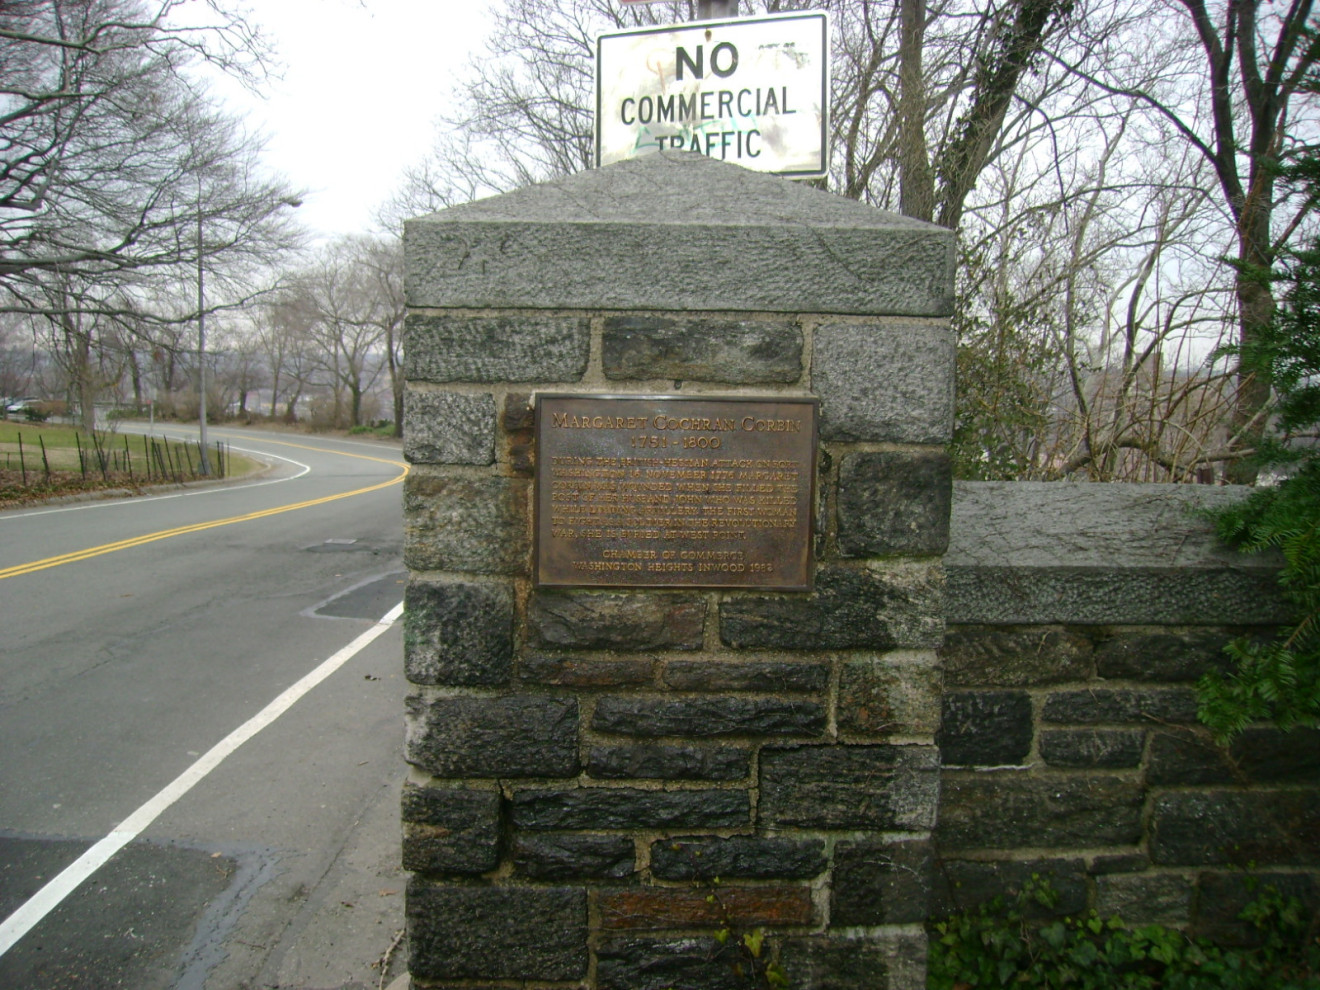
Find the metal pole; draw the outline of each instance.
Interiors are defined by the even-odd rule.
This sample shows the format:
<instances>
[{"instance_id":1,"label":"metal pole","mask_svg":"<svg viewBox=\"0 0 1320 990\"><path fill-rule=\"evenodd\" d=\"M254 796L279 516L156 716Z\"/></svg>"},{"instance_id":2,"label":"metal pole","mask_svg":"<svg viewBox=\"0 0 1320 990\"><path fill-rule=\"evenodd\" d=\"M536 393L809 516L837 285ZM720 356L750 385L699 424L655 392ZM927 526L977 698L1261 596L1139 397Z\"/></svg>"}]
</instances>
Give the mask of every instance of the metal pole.
<instances>
[{"instance_id":1,"label":"metal pole","mask_svg":"<svg viewBox=\"0 0 1320 990\"><path fill-rule=\"evenodd\" d=\"M201 181L199 177L198 192L197 240L197 288L198 310L198 343L199 421L199 444L200 448L199 475L209 476L211 472L208 452L205 347L204 275L203 256L203 226L201 206Z\"/></svg>"},{"instance_id":2,"label":"metal pole","mask_svg":"<svg viewBox=\"0 0 1320 990\"><path fill-rule=\"evenodd\" d=\"M698 19L704 20L724 18L737 16L738 0L698 0Z\"/></svg>"}]
</instances>

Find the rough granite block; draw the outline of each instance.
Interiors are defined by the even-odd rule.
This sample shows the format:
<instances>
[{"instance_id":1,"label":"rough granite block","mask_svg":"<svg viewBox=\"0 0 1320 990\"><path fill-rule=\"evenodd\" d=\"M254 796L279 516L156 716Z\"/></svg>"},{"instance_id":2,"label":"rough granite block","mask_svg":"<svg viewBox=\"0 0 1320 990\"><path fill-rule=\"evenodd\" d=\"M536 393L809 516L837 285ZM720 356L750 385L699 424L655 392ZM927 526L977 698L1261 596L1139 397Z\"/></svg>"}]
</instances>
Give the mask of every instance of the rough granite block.
<instances>
[{"instance_id":1,"label":"rough granite block","mask_svg":"<svg viewBox=\"0 0 1320 990\"><path fill-rule=\"evenodd\" d=\"M407 700L405 755L408 761L437 776L459 778L570 777L579 773L577 700L545 696L445 697L428 700L414 696Z\"/></svg>"},{"instance_id":2,"label":"rough granite block","mask_svg":"<svg viewBox=\"0 0 1320 990\"><path fill-rule=\"evenodd\" d=\"M667 880L708 881L718 878L762 879L811 879L823 872L827 866L823 839L799 839L788 837L737 836L725 838L710 836L678 836L657 841L651 845L651 869L654 875Z\"/></svg>"},{"instance_id":3,"label":"rough granite block","mask_svg":"<svg viewBox=\"0 0 1320 990\"><path fill-rule=\"evenodd\" d=\"M849 661L842 665L838 695L837 725L840 732L852 736L931 736L938 729L940 716L940 674L929 652L915 655L898 653L871 659Z\"/></svg>"},{"instance_id":4,"label":"rough granite block","mask_svg":"<svg viewBox=\"0 0 1320 990\"><path fill-rule=\"evenodd\" d=\"M676 699L657 699L632 696L605 696L597 702L591 725L596 732L646 737L677 736L691 738L710 738L728 736L811 737L823 735L826 726L826 712L822 705L813 701L728 696Z\"/></svg>"},{"instance_id":5,"label":"rough granite block","mask_svg":"<svg viewBox=\"0 0 1320 990\"><path fill-rule=\"evenodd\" d=\"M759 825L768 828L862 829L892 831L929 829L934 826L939 790L938 753L933 747L872 745L868 746L820 746L789 749L764 748L760 760Z\"/></svg>"},{"instance_id":6,"label":"rough granite block","mask_svg":"<svg viewBox=\"0 0 1320 990\"><path fill-rule=\"evenodd\" d=\"M1033 736L1032 707L1030 696L1025 691L991 690L949 692L943 696L941 725L937 737L943 764L947 766L998 766L1023 764L1030 750Z\"/></svg>"},{"instance_id":7,"label":"rough granite block","mask_svg":"<svg viewBox=\"0 0 1320 990\"><path fill-rule=\"evenodd\" d=\"M1191 877L1177 874L1116 874L1098 877L1096 881L1096 912L1103 918L1118 917L1132 927L1156 924L1185 930L1191 919L1194 885Z\"/></svg>"},{"instance_id":8,"label":"rough granite block","mask_svg":"<svg viewBox=\"0 0 1320 990\"><path fill-rule=\"evenodd\" d=\"M498 980L569 981L584 978L588 965L587 891L575 888L481 887L439 884L414 876L408 884L406 912L409 936L409 968L413 977L428 980Z\"/></svg>"},{"instance_id":9,"label":"rough granite block","mask_svg":"<svg viewBox=\"0 0 1320 990\"><path fill-rule=\"evenodd\" d=\"M587 370L591 333L587 319L533 315L489 317L433 316L409 314L405 323L405 372L409 381L493 383L512 382L577 382Z\"/></svg>"},{"instance_id":10,"label":"rough granite block","mask_svg":"<svg viewBox=\"0 0 1320 990\"><path fill-rule=\"evenodd\" d=\"M747 791L726 789L658 791L623 788L576 788L569 790L530 790L515 793L512 802L512 821L516 828L535 830L690 828L738 827L749 825L750 801Z\"/></svg>"},{"instance_id":11,"label":"rough granite block","mask_svg":"<svg viewBox=\"0 0 1320 990\"><path fill-rule=\"evenodd\" d=\"M948 548L952 487L952 468L950 458L942 452L889 452L854 453L841 458L837 500L839 551L845 557L863 557L899 554L940 555Z\"/></svg>"},{"instance_id":12,"label":"rough granite block","mask_svg":"<svg viewBox=\"0 0 1320 990\"><path fill-rule=\"evenodd\" d=\"M819 936L785 939L782 945L780 960L790 987L814 990L926 990L927 939L924 933L890 935L865 939L837 936Z\"/></svg>"},{"instance_id":13,"label":"rough granite block","mask_svg":"<svg viewBox=\"0 0 1320 990\"><path fill-rule=\"evenodd\" d=\"M1250 865L1320 867L1320 794L1312 790L1290 790L1270 791L1206 790L1155 794L1152 804L1149 845L1152 862L1167 866L1202 866L1217 865L1246 868Z\"/></svg>"},{"instance_id":14,"label":"rough granite block","mask_svg":"<svg viewBox=\"0 0 1320 990\"><path fill-rule=\"evenodd\" d=\"M750 771L751 749L722 745L703 747L652 743L629 746L595 746L589 751L587 772L592 778L601 779L740 780L747 777Z\"/></svg>"},{"instance_id":15,"label":"rough granite block","mask_svg":"<svg viewBox=\"0 0 1320 990\"><path fill-rule=\"evenodd\" d=\"M527 569L530 542L527 521L527 480L498 477L479 478L423 476L413 472L404 482L405 564L412 570L462 571L486 574L519 574Z\"/></svg>"},{"instance_id":16,"label":"rough granite block","mask_svg":"<svg viewBox=\"0 0 1320 990\"><path fill-rule=\"evenodd\" d=\"M930 842L922 840L895 842L878 840L842 841L836 845L832 881L830 923L837 927L863 927L923 923L928 917L935 861Z\"/></svg>"},{"instance_id":17,"label":"rough granite block","mask_svg":"<svg viewBox=\"0 0 1320 990\"><path fill-rule=\"evenodd\" d=\"M1043 730L1038 743L1040 754L1049 766L1082 769L1112 769L1131 768L1139 765L1144 751L1146 733L1141 730L1051 730Z\"/></svg>"},{"instance_id":18,"label":"rough granite block","mask_svg":"<svg viewBox=\"0 0 1320 990\"><path fill-rule=\"evenodd\" d=\"M563 834L519 834L514 841L512 857L516 873L535 880L568 881L591 879L623 879L634 874L635 848L632 838L617 835Z\"/></svg>"},{"instance_id":19,"label":"rough granite block","mask_svg":"<svg viewBox=\"0 0 1320 990\"><path fill-rule=\"evenodd\" d=\"M597 990L674 990L678 988L700 988L704 990L743 990L746 986L746 978L737 974L738 953L728 941L722 944L709 936L673 939L638 938L634 937L605 939L597 950Z\"/></svg>"},{"instance_id":20,"label":"rough granite block","mask_svg":"<svg viewBox=\"0 0 1320 990\"><path fill-rule=\"evenodd\" d=\"M445 392L423 392L409 388L404 395L403 451L406 458L413 463L488 465L494 463L495 405L492 395L468 395Z\"/></svg>"},{"instance_id":21,"label":"rough granite block","mask_svg":"<svg viewBox=\"0 0 1320 990\"><path fill-rule=\"evenodd\" d=\"M1037 687L1088 679L1094 675L1093 646L1089 639L1075 631L1056 626L997 627L993 626L949 625L939 655L948 687Z\"/></svg>"},{"instance_id":22,"label":"rough granite block","mask_svg":"<svg viewBox=\"0 0 1320 990\"><path fill-rule=\"evenodd\" d=\"M514 595L511 588L504 584L442 583L411 581L405 592L404 630L405 673L413 684L460 686L500 686L510 680L513 658Z\"/></svg>"},{"instance_id":23,"label":"rough granite block","mask_svg":"<svg viewBox=\"0 0 1320 990\"><path fill-rule=\"evenodd\" d=\"M814 390L821 400L821 439L839 442L883 442L944 445L951 439L953 426L955 344L952 330L947 325L825 324L816 328L813 337L812 377Z\"/></svg>"},{"instance_id":24,"label":"rough granite block","mask_svg":"<svg viewBox=\"0 0 1320 990\"><path fill-rule=\"evenodd\" d=\"M609 649L633 652L657 650L698 650L704 645L704 628L707 603L704 597L692 594L538 590L533 593L528 609L528 636L532 645L545 648Z\"/></svg>"},{"instance_id":25,"label":"rough granite block","mask_svg":"<svg viewBox=\"0 0 1320 990\"><path fill-rule=\"evenodd\" d=\"M402 791L401 814L403 824L402 865L405 870L435 873L480 874L493 870L498 866L501 830L501 796L498 791L482 791L456 788L426 787L405 783Z\"/></svg>"},{"instance_id":26,"label":"rough granite block","mask_svg":"<svg viewBox=\"0 0 1320 990\"><path fill-rule=\"evenodd\" d=\"M602 366L608 379L662 379L706 381L733 384L793 383L802 376L803 335L796 323L745 320L689 319L680 320L652 317L610 317L605 320L602 341Z\"/></svg>"},{"instance_id":27,"label":"rough granite block","mask_svg":"<svg viewBox=\"0 0 1320 990\"><path fill-rule=\"evenodd\" d=\"M970 911L999 897L1006 904L1013 904L1024 888L1044 882L1058 897L1057 903L1048 908L1029 896L1023 906L1024 915L1033 920L1081 915L1087 910L1089 893L1084 860L1057 858L1047 859L983 861L957 859L944 856L934 874L935 881L931 911L932 919Z\"/></svg>"}]
</instances>

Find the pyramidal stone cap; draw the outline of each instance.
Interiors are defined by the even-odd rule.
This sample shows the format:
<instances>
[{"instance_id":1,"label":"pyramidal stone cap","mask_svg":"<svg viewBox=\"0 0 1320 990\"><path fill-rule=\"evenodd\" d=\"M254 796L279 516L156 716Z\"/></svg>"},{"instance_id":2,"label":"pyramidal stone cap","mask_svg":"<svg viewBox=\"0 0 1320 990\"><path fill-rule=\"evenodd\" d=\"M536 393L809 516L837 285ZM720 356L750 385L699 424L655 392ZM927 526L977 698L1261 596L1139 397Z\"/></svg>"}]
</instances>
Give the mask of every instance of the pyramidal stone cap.
<instances>
[{"instance_id":1,"label":"pyramidal stone cap","mask_svg":"<svg viewBox=\"0 0 1320 990\"><path fill-rule=\"evenodd\" d=\"M576 174L411 220L405 226L406 292L410 307L654 310L662 313L686 310L947 317L952 312L955 244L951 230L880 210L818 189L689 152L666 151Z\"/></svg>"}]
</instances>

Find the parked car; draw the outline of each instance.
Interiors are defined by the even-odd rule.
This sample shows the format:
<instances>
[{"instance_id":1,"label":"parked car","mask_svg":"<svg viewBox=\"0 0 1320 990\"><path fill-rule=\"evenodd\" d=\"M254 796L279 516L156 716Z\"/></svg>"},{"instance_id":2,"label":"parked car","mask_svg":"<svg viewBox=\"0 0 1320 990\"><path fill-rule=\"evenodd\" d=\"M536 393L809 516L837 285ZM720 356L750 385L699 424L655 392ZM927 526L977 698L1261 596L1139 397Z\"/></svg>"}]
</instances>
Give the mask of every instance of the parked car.
<instances>
[{"instance_id":1,"label":"parked car","mask_svg":"<svg viewBox=\"0 0 1320 990\"><path fill-rule=\"evenodd\" d=\"M34 397L25 397L9 401L4 407L5 417L34 419L35 418L45 418L41 409L42 404L40 400Z\"/></svg>"}]
</instances>

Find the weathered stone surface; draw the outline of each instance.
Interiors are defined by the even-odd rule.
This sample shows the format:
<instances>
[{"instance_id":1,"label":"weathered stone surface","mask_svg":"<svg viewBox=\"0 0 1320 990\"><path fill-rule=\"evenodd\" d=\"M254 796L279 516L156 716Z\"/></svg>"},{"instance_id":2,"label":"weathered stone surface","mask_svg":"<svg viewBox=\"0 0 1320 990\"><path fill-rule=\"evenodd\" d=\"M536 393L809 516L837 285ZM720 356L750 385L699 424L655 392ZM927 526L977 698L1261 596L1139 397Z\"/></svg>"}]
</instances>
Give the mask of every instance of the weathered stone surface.
<instances>
[{"instance_id":1,"label":"weathered stone surface","mask_svg":"<svg viewBox=\"0 0 1320 990\"><path fill-rule=\"evenodd\" d=\"M1001 627L950 625L939 653L947 687L1034 687L1089 679L1094 674L1093 647L1089 639L1075 631L1055 626Z\"/></svg>"},{"instance_id":2,"label":"weathered stone surface","mask_svg":"<svg viewBox=\"0 0 1320 990\"><path fill-rule=\"evenodd\" d=\"M765 748L760 757L760 782L759 823L764 827L895 830L925 830L933 827L939 790L938 753L932 746L822 746L787 749Z\"/></svg>"},{"instance_id":3,"label":"weathered stone surface","mask_svg":"<svg viewBox=\"0 0 1320 990\"><path fill-rule=\"evenodd\" d=\"M1205 872L1198 875L1195 919L1188 933L1196 937L1207 938L1219 945L1234 946L1259 946L1265 934L1241 916L1247 906L1260 898L1262 891L1272 887L1285 899L1294 898L1302 905L1302 917L1314 919L1320 912L1320 890L1314 877L1306 874L1265 872L1253 869L1248 873L1241 872L1219 873Z\"/></svg>"},{"instance_id":4,"label":"weathered stone surface","mask_svg":"<svg viewBox=\"0 0 1320 990\"><path fill-rule=\"evenodd\" d=\"M786 837L737 836L725 838L710 836L681 836L654 842L651 846L651 869L654 875L667 880L708 881L718 878L761 879L812 879L825 870L827 863L822 839L798 839Z\"/></svg>"},{"instance_id":5,"label":"weathered stone surface","mask_svg":"<svg viewBox=\"0 0 1320 990\"><path fill-rule=\"evenodd\" d=\"M404 245L408 304L415 307L647 310L667 314L683 311L890 313L905 315L947 315L952 311L954 246L953 232L892 214L796 183L692 153L664 151L462 205L406 223Z\"/></svg>"},{"instance_id":6,"label":"weathered stone surface","mask_svg":"<svg viewBox=\"0 0 1320 990\"><path fill-rule=\"evenodd\" d=\"M527 569L529 542L527 519L527 480L506 478L429 477L414 472L404 481L405 563L412 570L462 571L486 574L517 574Z\"/></svg>"},{"instance_id":7,"label":"weathered stone surface","mask_svg":"<svg viewBox=\"0 0 1320 990\"><path fill-rule=\"evenodd\" d=\"M1000 897L1007 904L1012 904L1023 890L1044 882L1058 896L1058 902L1050 909L1029 897L1022 906L1027 918L1040 919L1081 915L1087 910L1089 896L1085 863L1080 859L1057 858L1026 860L988 861L964 860L944 857L936 870L931 915L936 918L969 911Z\"/></svg>"},{"instance_id":8,"label":"weathered stone surface","mask_svg":"<svg viewBox=\"0 0 1320 990\"><path fill-rule=\"evenodd\" d=\"M793 323L699 318L678 320L655 317L607 317L602 334L602 366L607 379L662 379L708 381L733 384L793 383L802 376L803 338L800 327Z\"/></svg>"},{"instance_id":9,"label":"weathered stone surface","mask_svg":"<svg viewBox=\"0 0 1320 990\"><path fill-rule=\"evenodd\" d=\"M1046 730L1041 733L1039 744L1040 755L1050 766L1084 769L1118 769L1138 766L1142 757L1145 741L1145 732L1138 730Z\"/></svg>"},{"instance_id":10,"label":"weathered stone surface","mask_svg":"<svg viewBox=\"0 0 1320 990\"><path fill-rule=\"evenodd\" d=\"M588 757L588 775L599 779L739 780L747 777L750 771L751 750L724 745L704 747L656 744L641 744L633 746L592 747Z\"/></svg>"},{"instance_id":11,"label":"weathered stone surface","mask_svg":"<svg viewBox=\"0 0 1320 990\"><path fill-rule=\"evenodd\" d=\"M949 622L1020 625L1062 623L1090 624L1247 625L1279 623L1289 614L1274 580L1281 559L1272 555L1243 556L1216 541L1209 522L1189 510L1224 505L1243 498L1250 489L1192 485L1065 484L1051 482L957 482L954 486L950 549L943 562L948 575Z\"/></svg>"},{"instance_id":12,"label":"weathered stone surface","mask_svg":"<svg viewBox=\"0 0 1320 990\"><path fill-rule=\"evenodd\" d=\"M1144 794L1140 782L1125 776L1096 774L1038 777L1014 770L972 773L946 772L943 777L937 832L942 849L1012 849L1028 841L1032 847L1078 848L1137 844L1141 839L1141 816Z\"/></svg>"},{"instance_id":13,"label":"weathered stone surface","mask_svg":"<svg viewBox=\"0 0 1320 990\"><path fill-rule=\"evenodd\" d=\"M1191 919L1193 883L1190 877L1174 874L1118 874L1098 877L1096 881L1096 911L1103 918L1118 917L1132 927L1156 924L1185 930Z\"/></svg>"},{"instance_id":14,"label":"weathered stone surface","mask_svg":"<svg viewBox=\"0 0 1320 990\"><path fill-rule=\"evenodd\" d=\"M491 383L506 382L579 381L588 367L590 339L589 321L581 318L529 315L486 317L426 316L410 312L405 323L405 373L410 381Z\"/></svg>"},{"instance_id":15,"label":"weathered stone surface","mask_svg":"<svg viewBox=\"0 0 1320 990\"><path fill-rule=\"evenodd\" d=\"M1098 877L1112 874L1139 873L1150 869L1151 863L1148 855L1140 852L1097 855L1091 861L1089 869L1090 875Z\"/></svg>"},{"instance_id":16,"label":"weathered stone surface","mask_svg":"<svg viewBox=\"0 0 1320 990\"><path fill-rule=\"evenodd\" d=\"M498 791L482 791L454 788L424 787L405 782L402 793L401 812L403 826L402 865L405 870L435 873L480 874L494 870L498 864L501 829L500 811L501 797Z\"/></svg>"},{"instance_id":17,"label":"weathered stone surface","mask_svg":"<svg viewBox=\"0 0 1320 990\"><path fill-rule=\"evenodd\" d=\"M413 463L488 465L494 462L495 406L492 395L468 395L445 392L424 392L409 388L404 395L403 453Z\"/></svg>"},{"instance_id":18,"label":"weathered stone surface","mask_svg":"<svg viewBox=\"0 0 1320 990\"><path fill-rule=\"evenodd\" d=\"M930 843L925 841L894 842L881 840L870 840L859 842L839 842L835 849L830 920L832 927L863 927L924 922L928 916L933 878L934 858Z\"/></svg>"},{"instance_id":19,"label":"weathered stone surface","mask_svg":"<svg viewBox=\"0 0 1320 990\"><path fill-rule=\"evenodd\" d=\"M1158 865L1183 866L1219 865L1245 867L1253 863L1268 866L1320 866L1320 794L1313 790L1254 791L1210 790L1156 794L1153 801L1149 845L1152 860Z\"/></svg>"},{"instance_id":20,"label":"weathered stone surface","mask_svg":"<svg viewBox=\"0 0 1320 990\"><path fill-rule=\"evenodd\" d=\"M720 635L725 644L737 648L803 649L807 650L929 648L937 646L943 630L942 579L938 568L916 566L878 571L867 568L821 568L817 574L815 591L809 595L775 596L747 594L726 598L720 605Z\"/></svg>"},{"instance_id":21,"label":"weathered stone surface","mask_svg":"<svg viewBox=\"0 0 1320 990\"><path fill-rule=\"evenodd\" d=\"M827 441L944 444L952 437L955 353L953 332L946 324L834 324L817 326L813 335L812 377L814 390L821 399L820 437Z\"/></svg>"},{"instance_id":22,"label":"weathered stone surface","mask_svg":"<svg viewBox=\"0 0 1320 990\"><path fill-rule=\"evenodd\" d=\"M458 979L571 981L585 977L588 967L586 890L555 888L453 886L434 883L415 876L408 885L409 969L414 978L435 980Z\"/></svg>"},{"instance_id":23,"label":"weathered stone surface","mask_svg":"<svg viewBox=\"0 0 1320 990\"><path fill-rule=\"evenodd\" d=\"M632 696L607 696L598 700L591 723L594 731L644 737L681 736L694 738L753 735L758 736L795 736L812 737L822 735L826 726L826 715L824 707L816 702L786 700L777 698L707 697L676 699L657 699Z\"/></svg>"},{"instance_id":24,"label":"weathered stone surface","mask_svg":"<svg viewBox=\"0 0 1320 990\"><path fill-rule=\"evenodd\" d=\"M664 667L662 678L666 685L676 690L719 691L726 690L742 690L772 693L822 692L829 686L830 663L818 661L775 661L755 660L724 662L702 659L698 660L671 660Z\"/></svg>"},{"instance_id":25,"label":"weathered stone surface","mask_svg":"<svg viewBox=\"0 0 1320 990\"><path fill-rule=\"evenodd\" d=\"M602 929L609 930L711 929L727 925L744 931L763 926L793 927L813 924L815 913L810 888L805 886L769 886L743 887L721 884L716 898L703 889L688 887L634 887L601 890L597 899Z\"/></svg>"},{"instance_id":26,"label":"weathered stone surface","mask_svg":"<svg viewBox=\"0 0 1320 990\"><path fill-rule=\"evenodd\" d=\"M603 940L597 951L597 981L599 990L672 990L679 987L701 988L705 990L742 990L747 982L734 971L738 958L732 945L717 943L713 937L674 939L614 938Z\"/></svg>"},{"instance_id":27,"label":"weathered stone surface","mask_svg":"<svg viewBox=\"0 0 1320 990\"><path fill-rule=\"evenodd\" d=\"M952 467L948 455L942 452L889 452L856 453L842 457L837 499L839 551L844 556L861 557L897 554L942 555L948 547L952 486Z\"/></svg>"},{"instance_id":28,"label":"weathered stone surface","mask_svg":"<svg viewBox=\"0 0 1320 990\"><path fill-rule=\"evenodd\" d=\"M459 582L437 583L413 580L405 591L404 634L405 671L409 680L415 684L461 686L500 686L508 683L511 675L513 656L514 599L512 589L506 585Z\"/></svg>"},{"instance_id":29,"label":"weathered stone surface","mask_svg":"<svg viewBox=\"0 0 1320 990\"><path fill-rule=\"evenodd\" d=\"M910 654L891 654L877 658L852 661L842 664L838 696L837 723L840 732L850 736L931 736L938 729L940 714L940 674L927 658L934 659L928 652L915 658Z\"/></svg>"},{"instance_id":30,"label":"weathered stone surface","mask_svg":"<svg viewBox=\"0 0 1320 990\"><path fill-rule=\"evenodd\" d=\"M571 881L587 879L621 879L633 875L635 863L635 848L632 839L626 836L579 834L520 834L514 841L512 857L516 873L532 879L546 881Z\"/></svg>"},{"instance_id":31,"label":"weathered stone surface","mask_svg":"<svg viewBox=\"0 0 1320 990\"><path fill-rule=\"evenodd\" d=\"M1314 784L1320 783L1320 729L1299 727L1287 731L1264 727L1247 728L1234 741L1232 748L1233 759L1240 770L1250 781L1263 783Z\"/></svg>"},{"instance_id":32,"label":"weathered stone surface","mask_svg":"<svg viewBox=\"0 0 1320 990\"><path fill-rule=\"evenodd\" d=\"M408 761L440 777L571 777L579 772L577 700L540 696L507 696L495 698L452 697L428 700L412 696L407 703L405 751Z\"/></svg>"},{"instance_id":33,"label":"weathered stone surface","mask_svg":"<svg viewBox=\"0 0 1320 990\"><path fill-rule=\"evenodd\" d=\"M1005 690L949 692L943 696L941 725L937 737L944 766L994 766L1022 764L1031 748L1033 731L1031 698L1026 692Z\"/></svg>"},{"instance_id":34,"label":"weathered stone surface","mask_svg":"<svg viewBox=\"0 0 1320 990\"><path fill-rule=\"evenodd\" d=\"M534 469L535 455L534 426L534 414L530 394L514 392L506 395L500 417L500 423L505 439L506 456L511 470L519 475L530 475Z\"/></svg>"},{"instance_id":35,"label":"weathered stone surface","mask_svg":"<svg viewBox=\"0 0 1320 990\"><path fill-rule=\"evenodd\" d=\"M790 987L817 990L926 990L926 939L923 933L863 939L818 936L786 939L783 943L780 960Z\"/></svg>"},{"instance_id":36,"label":"weathered stone surface","mask_svg":"<svg viewBox=\"0 0 1320 990\"><path fill-rule=\"evenodd\" d=\"M1119 633L1098 643L1095 654L1098 675L1106 678L1157 682L1193 682L1210 671L1226 671L1232 665L1223 648L1233 637L1221 630L1192 630L1183 631L1139 632Z\"/></svg>"},{"instance_id":37,"label":"weathered stone surface","mask_svg":"<svg viewBox=\"0 0 1320 990\"><path fill-rule=\"evenodd\" d=\"M1186 731L1154 733L1150 743L1146 774L1148 783L1155 786L1221 785L1226 781L1234 779L1234 767L1225 750L1211 739L1208 732L1199 728L1188 727Z\"/></svg>"},{"instance_id":38,"label":"weathered stone surface","mask_svg":"<svg viewBox=\"0 0 1320 990\"><path fill-rule=\"evenodd\" d=\"M594 688L637 686L652 683L654 679L654 664L650 658L634 658L606 659L534 655L523 660L521 666L521 679L534 683L567 687Z\"/></svg>"},{"instance_id":39,"label":"weathered stone surface","mask_svg":"<svg viewBox=\"0 0 1320 990\"><path fill-rule=\"evenodd\" d=\"M668 791L656 791L625 788L578 788L569 790L538 790L515 792L512 803L512 822L518 828L538 830L737 827L749 824L750 800L746 791L719 789Z\"/></svg>"},{"instance_id":40,"label":"weathered stone surface","mask_svg":"<svg viewBox=\"0 0 1320 990\"><path fill-rule=\"evenodd\" d=\"M1076 691L1062 691L1050 694L1042 707L1041 718L1046 723L1087 724L1131 722L1146 725L1156 722L1192 724L1196 722L1196 700L1191 688L1166 688L1139 690L1090 688Z\"/></svg>"},{"instance_id":41,"label":"weathered stone surface","mask_svg":"<svg viewBox=\"0 0 1320 990\"><path fill-rule=\"evenodd\" d=\"M698 595L685 594L568 591L542 589L533 593L528 610L528 634L534 646L545 647L622 650L635 652L657 650L697 650L703 647L706 599Z\"/></svg>"}]
</instances>

